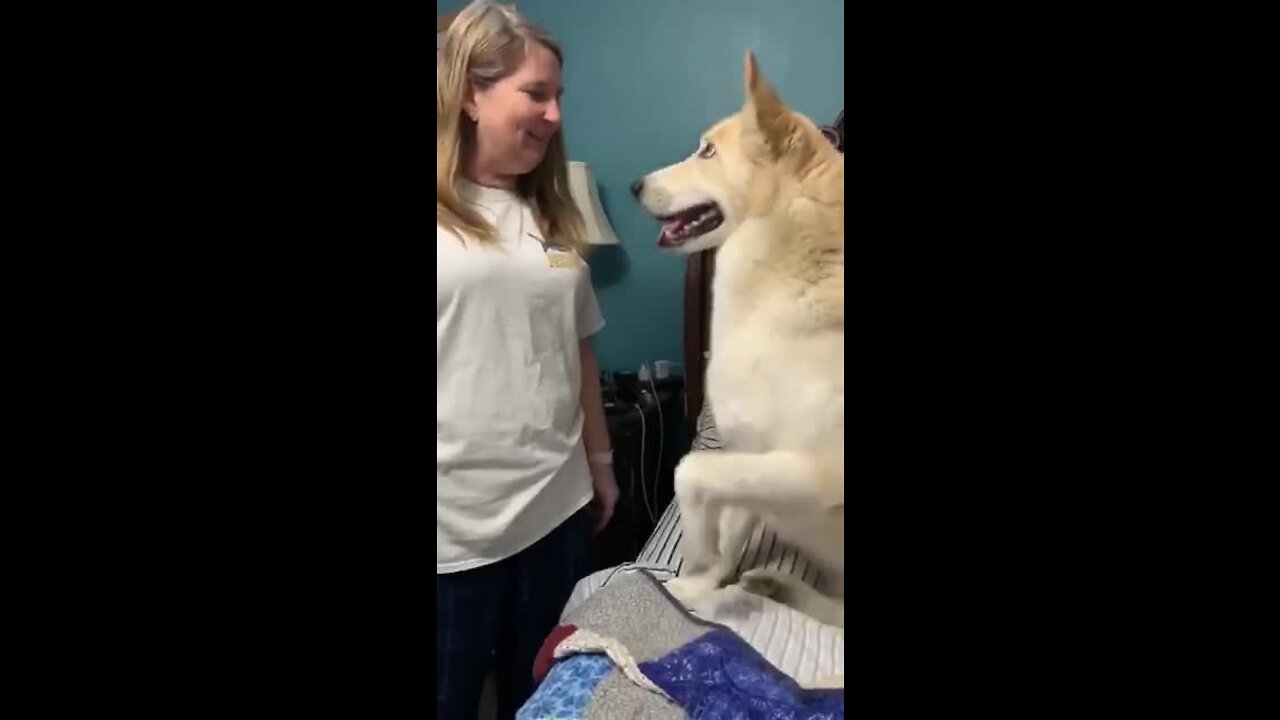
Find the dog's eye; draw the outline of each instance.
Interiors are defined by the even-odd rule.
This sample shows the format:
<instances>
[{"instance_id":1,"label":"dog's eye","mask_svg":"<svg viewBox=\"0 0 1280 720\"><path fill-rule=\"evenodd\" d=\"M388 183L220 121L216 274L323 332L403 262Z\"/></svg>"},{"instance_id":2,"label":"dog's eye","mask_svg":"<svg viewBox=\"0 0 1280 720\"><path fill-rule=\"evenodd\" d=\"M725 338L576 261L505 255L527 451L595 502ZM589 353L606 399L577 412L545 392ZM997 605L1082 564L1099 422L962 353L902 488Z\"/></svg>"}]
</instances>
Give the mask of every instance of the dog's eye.
<instances>
[{"instance_id":1,"label":"dog's eye","mask_svg":"<svg viewBox=\"0 0 1280 720\"><path fill-rule=\"evenodd\" d=\"M716 155L716 151L715 146L710 143L706 143L699 150L697 153L698 158L708 159Z\"/></svg>"}]
</instances>

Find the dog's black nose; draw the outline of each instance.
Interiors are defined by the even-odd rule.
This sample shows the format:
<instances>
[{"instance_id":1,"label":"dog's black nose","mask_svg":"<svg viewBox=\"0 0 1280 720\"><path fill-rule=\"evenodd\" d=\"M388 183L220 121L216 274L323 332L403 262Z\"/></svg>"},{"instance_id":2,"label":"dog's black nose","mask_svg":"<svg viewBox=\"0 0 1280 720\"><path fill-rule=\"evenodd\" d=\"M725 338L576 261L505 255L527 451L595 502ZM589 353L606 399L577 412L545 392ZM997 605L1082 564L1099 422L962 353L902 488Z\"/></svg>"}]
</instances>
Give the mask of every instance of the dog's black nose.
<instances>
[{"instance_id":1,"label":"dog's black nose","mask_svg":"<svg viewBox=\"0 0 1280 720\"><path fill-rule=\"evenodd\" d=\"M644 180L643 178L635 180L630 186L630 189L633 194L638 200L643 189Z\"/></svg>"}]
</instances>

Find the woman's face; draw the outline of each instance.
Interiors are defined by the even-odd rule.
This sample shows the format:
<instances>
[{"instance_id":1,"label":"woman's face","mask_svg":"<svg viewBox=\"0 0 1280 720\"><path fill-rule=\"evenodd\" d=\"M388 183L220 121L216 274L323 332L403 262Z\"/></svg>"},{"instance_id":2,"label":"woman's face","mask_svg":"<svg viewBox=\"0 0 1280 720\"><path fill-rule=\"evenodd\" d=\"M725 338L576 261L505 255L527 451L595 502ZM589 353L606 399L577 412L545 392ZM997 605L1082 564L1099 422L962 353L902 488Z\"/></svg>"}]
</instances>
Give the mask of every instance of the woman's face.
<instances>
[{"instance_id":1,"label":"woman's face","mask_svg":"<svg viewBox=\"0 0 1280 720\"><path fill-rule=\"evenodd\" d=\"M550 141L560 129L561 68L556 56L540 43L530 42L523 61L516 71L485 89L475 91L466 109L476 121L476 164L487 174L507 176L521 176L531 171L543 160Z\"/></svg>"}]
</instances>

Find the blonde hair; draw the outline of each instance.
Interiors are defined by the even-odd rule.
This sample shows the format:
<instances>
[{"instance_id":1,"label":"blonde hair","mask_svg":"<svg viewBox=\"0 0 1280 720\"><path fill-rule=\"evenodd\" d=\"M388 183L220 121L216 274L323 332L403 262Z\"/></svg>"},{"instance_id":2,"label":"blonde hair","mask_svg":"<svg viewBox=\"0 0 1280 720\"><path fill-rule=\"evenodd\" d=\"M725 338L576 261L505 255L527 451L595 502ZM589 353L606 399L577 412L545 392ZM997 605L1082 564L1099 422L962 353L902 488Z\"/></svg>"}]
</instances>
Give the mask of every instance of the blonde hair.
<instances>
[{"instance_id":1,"label":"blonde hair","mask_svg":"<svg viewBox=\"0 0 1280 720\"><path fill-rule=\"evenodd\" d=\"M535 42L547 47L563 65L562 50L545 30L521 17L516 11L489 0L476 0L459 13L447 31L445 47L437 66L437 224L461 237L468 237L482 243L497 241L497 230L458 194L458 182L463 162L475 143L475 128L464 115L463 104L469 87L483 89L515 72L523 60L529 43ZM549 142L544 158L536 168L517 179L516 193L529 204L545 238L582 251L585 223L570 194L562 132L557 132Z\"/></svg>"}]
</instances>

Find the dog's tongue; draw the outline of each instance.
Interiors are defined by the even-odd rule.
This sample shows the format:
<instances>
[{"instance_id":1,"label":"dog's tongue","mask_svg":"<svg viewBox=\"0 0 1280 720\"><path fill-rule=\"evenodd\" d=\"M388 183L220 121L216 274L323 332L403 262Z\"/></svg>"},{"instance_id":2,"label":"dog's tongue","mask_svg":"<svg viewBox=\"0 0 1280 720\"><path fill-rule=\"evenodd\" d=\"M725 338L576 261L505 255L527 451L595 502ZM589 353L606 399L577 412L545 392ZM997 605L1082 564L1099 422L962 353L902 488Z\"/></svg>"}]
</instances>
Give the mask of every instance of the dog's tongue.
<instances>
[{"instance_id":1,"label":"dog's tongue","mask_svg":"<svg viewBox=\"0 0 1280 720\"><path fill-rule=\"evenodd\" d=\"M679 224L678 221L669 221L664 223L662 229L658 232L657 242L660 247L669 247L673 245L677 242L674 234Z\"/></svg>"}]
</instances>

